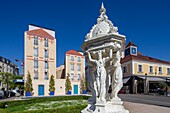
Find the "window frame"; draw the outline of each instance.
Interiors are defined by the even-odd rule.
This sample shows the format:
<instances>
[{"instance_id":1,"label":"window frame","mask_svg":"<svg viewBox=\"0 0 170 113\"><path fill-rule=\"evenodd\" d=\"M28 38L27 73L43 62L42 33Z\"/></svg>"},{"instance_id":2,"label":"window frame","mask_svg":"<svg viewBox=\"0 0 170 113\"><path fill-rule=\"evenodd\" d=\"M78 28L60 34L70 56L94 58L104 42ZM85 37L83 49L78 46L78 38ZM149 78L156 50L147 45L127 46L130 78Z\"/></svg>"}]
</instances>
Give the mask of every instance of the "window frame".
<instances>
[{"instance_id":1,"label":"window frame","mask_svg":"<svg viewBox=\"0 0 170 113\"><path fill-rule=\"evenodd\" d=\"M149 73L152 74L153 74L154 68L153 70L153 66L149 66ZM152 70L152 71L151 72L151 70Z\"/></svg>"},{"instance_id":2,"label":"window frame","mask_svg":"<svg viewBox=\"0 0 170 113\"><path fill-rule=\"evenodd\" d=\"M71 73L70 75L70 79L73 80L74 80L74 73Z\"/></svg>"},{"instance_id":3,"label":"window frame","mask_svg":"<svg viewBox=\"0 0 170 113\"><path fill-rule=\"evenodd\" d=\"M45 58L49 58L49 51L50 50L46 49L44 51L44 56Z\"/></svg>"},{"instance_id":4,"label":"window frame","mask_svg":"<svg viewBox=\"0 0 170 113\"><path fill-rule=\"evenodd\" d=\"M81 58L79 57L77 57L77 62L81 62Z\"/></svg>"},{"instance_id":5,"label":"window frame","mask_svg":"<svg viewBox=\"0 0 170 113\"><path fill-rule=\"evenodd\" d=\"M170 68L167 68L167 75L170 75Z\"/></svg>"},{"instance_id":6,"label":"window frame","mask_svg":"<svg viewBox=\"0 0 170 113\"><path fill-rule=\"evenodd\" d=\"M44 74L44 79L47 80L49 79L49 75L47 71L45 71ZM46 73L47 73L47 74L46 75Z\"/></svg>"},{"instance_id":7,"label":"window frame","mask_svg":"<svg viewBox=\"0 0 170 113\"><path fill-rule=\"evenodd\" d=\"M77 64L77 71L81 71L81 64Z\"/></svg>"},{"instance_id":8,"label":"window frame","mask_svg":"<svg viewBox=\"0 0 170 113\"><path fill-rule=\"evenodd\" d=\"M38 60L34 59L34 68L38 68ZM37 67L36 65L37 63Z\"/></svg>"},{"instance_id":9,"label":"window frame","mask_svg":"<svg viewBox=\"0 0 170 113\"><path fill-rule=\"evenodd\" d=\"M70 64L70 70L73 71L74 71L74 64ZM72 66L73 66L73 67L72 68Z\"/></svg>"},{"instance_id":10,"label":"window frame","mask_svg":"<svg viewBox=\"0 0 170 113\"><path fill-rule=\"evenodd\" d=\"M162 74L162 67L160 67L162 66L158 67L158 74Z\"/></svg>"},{"instance_id":11,"label":"window frame","mask_svg":"<svg viewBox=\"0 0 170 113\"><path fill-rule=\"evenodd\" d=\"M138 64L138 73L142 73L143 72L143 68L141 64ZM140 66L141 66L141 67L140 68ZM141 70L140 71L140 69L141 69Z\"/></svg>"},{"instance_id":12,"label":"window frame","mask_svg":"<svg viewBox=\"0 0 170 113\"><path fill-rule=\"evenodd\" d=\"M78 75L77 80L81 80L81 74L79 72Z\"/></svg>"},{"instance_id":13,"label":"window frame","mask_svg":"<svg viewBox=\"0 0 170 113\"><path fill-rule=\"evenodd\" d=\"M70 57L70 61L74 61L74 56L71 55Z\"/></svg>"},{"instance_id":14,"label":"window frame","mask_svg":"<svg viewBox=\"0 0 170 113\"><path fill-rule=\"evenodd\" d=\"M45 63L44 66L45 69L49 69L49 62L47 61L43 62Z\"/></svg>"},{"instance_id":15,"label":"window frame","mask_svg":"<svg viewBox=\"0 0 170 113\"><path fill-rule=\"evenodd\" d=\"M38 37L36 36L34 36L34 45L38 45Z\"/></svg>"},{"instance_id":16,"label":"window frame","mask_svg":"<svg viewBox=\"0 0 170 113\"><path fill-rule=\"evenodd\" d=\"M44 47L49 47L49 42L47 38L45 38L44 41Z\"/></svg>"},{"instance_id":17,"label":"window frame","mask_svg":"<svg viewBox=\"0 0 170 113\"><path fill-rule=\"evenodd\" d=\"M38 47L34 47L34 57L38 57Z\"/></svg>"}]
</instances>

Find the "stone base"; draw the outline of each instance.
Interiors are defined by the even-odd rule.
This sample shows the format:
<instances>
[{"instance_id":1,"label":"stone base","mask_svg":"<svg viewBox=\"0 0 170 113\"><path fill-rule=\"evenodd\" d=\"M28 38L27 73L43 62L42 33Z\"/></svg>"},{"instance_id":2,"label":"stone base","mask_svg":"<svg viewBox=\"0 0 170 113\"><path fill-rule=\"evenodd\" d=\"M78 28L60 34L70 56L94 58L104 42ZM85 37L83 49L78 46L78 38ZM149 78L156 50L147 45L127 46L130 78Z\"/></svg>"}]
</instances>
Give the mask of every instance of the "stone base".
<instances>
[{"instance_id":1,"label":"stone base","mask_svg":"<svg viewBox=\"0 0 170 113\"><path fill-rule=\"evenodd\" d=\"M82 109L81 113L129 113L129 111L124 108L122 104L123 104L123 102L119 100L117 100L113 102L110 101L105 103L98 102L94 105L96 106L94 111L92 110L87 109L90 107L88 105L83 111Z\"/></svg>"}]
</instances>

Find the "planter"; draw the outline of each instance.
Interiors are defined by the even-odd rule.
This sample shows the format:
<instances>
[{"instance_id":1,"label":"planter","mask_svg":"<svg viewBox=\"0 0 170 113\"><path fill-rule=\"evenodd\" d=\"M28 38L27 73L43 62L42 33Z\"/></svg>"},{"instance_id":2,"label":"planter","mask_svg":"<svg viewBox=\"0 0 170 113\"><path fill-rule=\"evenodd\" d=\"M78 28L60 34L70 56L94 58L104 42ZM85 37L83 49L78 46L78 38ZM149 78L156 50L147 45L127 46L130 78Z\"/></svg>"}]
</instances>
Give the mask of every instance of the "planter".
<instances>
[{"instance_id":1,"label":"planter","mask_svg":"<svg viewBox=\"0 0 170 113\"><path fill-rule=\"evenodd\" d=\"M54 95L54 92L50 92L50 95Z\"/></svg>"},{"instance_id":2,"label":"planter","mask_svg":"<svg viewBox=\"0 0 170 113\"><path fill-rule=\"evenodd\" d=\"M70 95L71 95L71 91L68 91L67 94Z\"/></svg>"},{"instance_id":3,"label":"planter","mask_svg":"<svg viewBox=\"0 0 170 113\"><path fill-rule=\"evenodd\" d=\"M27 92L26 91L25 96L32 96L31 93L32 92Z\"/></svg>"},{"instance_id":4,"label":"planter","mask_svg":"<svg viewBox=\"0 0 170 113\"><path fill-rule=\"evenodd\" d=\"M87 91L85 90L83 90L83 94L87 94Z\"/></svg>"}]
</instances>

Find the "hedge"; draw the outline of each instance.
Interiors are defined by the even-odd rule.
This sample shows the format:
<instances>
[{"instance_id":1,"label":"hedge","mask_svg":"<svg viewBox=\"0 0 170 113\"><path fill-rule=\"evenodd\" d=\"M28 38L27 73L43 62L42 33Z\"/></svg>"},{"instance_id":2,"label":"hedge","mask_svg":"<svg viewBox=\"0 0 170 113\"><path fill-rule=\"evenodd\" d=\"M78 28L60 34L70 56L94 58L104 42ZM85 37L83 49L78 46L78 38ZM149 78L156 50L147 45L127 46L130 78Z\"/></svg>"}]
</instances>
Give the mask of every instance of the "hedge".
<instances>
[{"instance_id":1,"label":"hedge","mask_svg":"<svg viewBox=\"0 0 170 113\"><path fill-rule=\"evenodd\" d=\"M0 102L0 108L6 108L6 106L9 107L16 106L20 105L29 104L40 102L49 101L55 101L70 100L81 100L82 99L86 100L90 97L88 96L59 96L55 97L41 97L33 98L29 98L26 100L16 100L12 101Z\"/></svg>"}]
</instances>

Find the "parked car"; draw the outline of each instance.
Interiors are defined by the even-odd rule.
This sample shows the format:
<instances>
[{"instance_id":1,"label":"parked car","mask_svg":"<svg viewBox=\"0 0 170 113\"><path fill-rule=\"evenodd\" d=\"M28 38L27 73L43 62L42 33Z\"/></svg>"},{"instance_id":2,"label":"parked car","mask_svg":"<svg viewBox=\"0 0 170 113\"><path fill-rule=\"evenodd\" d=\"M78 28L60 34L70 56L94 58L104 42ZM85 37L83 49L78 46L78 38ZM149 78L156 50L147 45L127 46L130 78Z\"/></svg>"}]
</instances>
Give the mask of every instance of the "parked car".
<instances>
[{"instance_id":1,"label":"parked car","mask_svg":"<svg viewBox=\"0 0 170 113\"><path fill-rule=\"evenodd\" d=\"M14 93L14 96L18 96L16 97L20 96L19 90L11 90L12 93Z\"/></svg>"},{"instance_id":2,"label":"parked car","mask_svg":"<svg viewBox=\"0 0 170 113\"><path fill-rule=\"evenodd\" d=\"M2 90L0 90L0 98L4 98L4 91Z\"/></svg>"},{"instance_id":3,"label":"parked car","mask_svg":"<svg viewBox=\"0 0 170 113\"><path fill-rule=\"evenodd\" d=\"M16 97L20 96L19 90L9 90L8 93L8 97L9 97L18 96Z\"/></svg>"}]
</instances>

